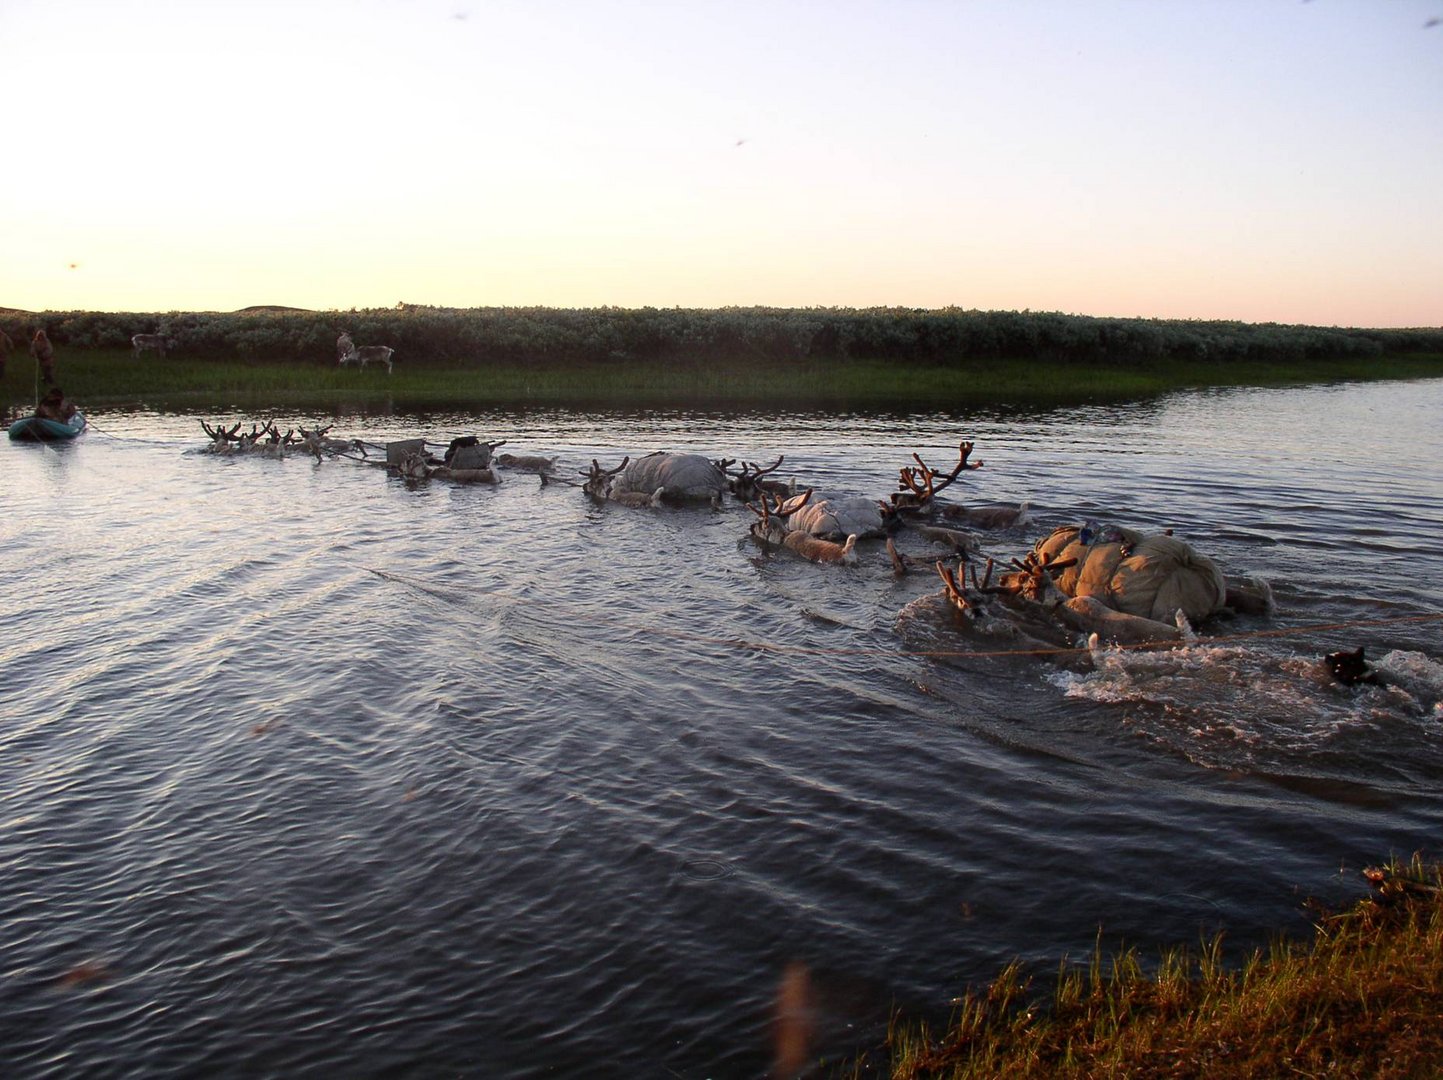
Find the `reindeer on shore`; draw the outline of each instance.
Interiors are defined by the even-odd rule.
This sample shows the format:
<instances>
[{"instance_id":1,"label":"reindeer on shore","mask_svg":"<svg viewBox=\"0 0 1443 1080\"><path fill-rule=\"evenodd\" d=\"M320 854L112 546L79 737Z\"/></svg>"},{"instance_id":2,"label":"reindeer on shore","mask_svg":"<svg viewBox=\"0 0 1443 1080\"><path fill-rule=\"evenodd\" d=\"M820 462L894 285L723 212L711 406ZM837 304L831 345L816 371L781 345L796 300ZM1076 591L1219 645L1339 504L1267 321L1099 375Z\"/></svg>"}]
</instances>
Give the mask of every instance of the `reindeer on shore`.
<instances>
[{"instance_id":1,"label":"reindeer on shore","mask_svg":"<svg viewBox=\"0 0 1443 1080\"><path fill-rule=\"evenodd\" d=\"M160 359L165 360L167 348L174 348L175 344L174 340L163 334L136 334L131 338L133 349L133 358L138 359L143 351L150 349L156 350Z\"/></svg>"},{"instance_id":2,"label":"reindeer on shore","mask_svg":"<svg viewBox=\"0 0 1443 1080\"><path fill-rule=\"evenodd\" d=\"M351 345L349 351L339 357L338 363L343 366L356 361L363 370L368 363L383 363L386 367L388 374L392 373L392 357L394 349L387 346L366 346L358 347ZM344 340L349 341L348 337L343 335Z\"/></svg>"}]
</instances>

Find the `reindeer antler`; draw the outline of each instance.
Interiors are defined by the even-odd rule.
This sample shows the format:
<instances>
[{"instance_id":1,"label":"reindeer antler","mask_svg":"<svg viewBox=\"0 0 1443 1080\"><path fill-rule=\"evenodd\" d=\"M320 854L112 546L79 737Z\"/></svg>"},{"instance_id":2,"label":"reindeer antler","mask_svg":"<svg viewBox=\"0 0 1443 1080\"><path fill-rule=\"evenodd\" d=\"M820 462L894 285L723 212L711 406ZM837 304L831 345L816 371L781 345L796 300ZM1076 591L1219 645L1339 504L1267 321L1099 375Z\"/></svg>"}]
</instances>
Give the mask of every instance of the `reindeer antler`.
<instances>
[{"instance_id":1,"label":"reindeer antler","mask_svg":"<svg viewBox=\"0 0 1443 1080\"><path fill-rule=\"evenodd\" d=\"M974 448L974 442L964 440L959 445L959 459L951 472L945 475L933 469L915 451L911 456L917 464L916 468L907 466L900 469L899 492L892 495L893 506L916 508L924 505L956 481L964 471L981 468L984 462L969 463L969 458Z\"/></svg>"},{"instance_id":2,"label":"reindeer antler","mask_svg":"<svg viewBox=\"0 0 1443 1080\"><path fill-rule=\"evenodd\" d=\"M631 459L627 455L616 468L609 470L604 470L597 459L592 459L591 470L579 470L580 474L594 479L616 475L624 469Z\"/></svg>"},{"instance_id":3,"label":"reindeer antler","mask_svg":"<svg viewBox=\"0 0 1443 1080\"><path fill-rule=\"evenodd\" d=\"M994 591L1018 594L1032 600L1040 600L1045 592L1048 584L1065 570L1078 564L1077 557L1055 560L1032 551L1022 560L1010 560L1018 573L1005 575L999 587Z\"/></svg>"},{"instance_id":4,"label":"reindeer antler","mask_svg":"<svg viewBox=\"0 0 1443 1080\"><path fill-rule=\"evenodd\" d=\"M735 459L724 459L714 462L724 474L731 477L731 489L733 493L744 499L762 490L766 486L760 483L761 478L776 470L784 460L784 455L780 455L772 465L764 467L756 462L744 461L739 472L734 476L726 471L730 465L735 464Z\"/></svg>"},{"instance_id":5,"label":"reindeer antler","mask_svg":"<svg viewBox=\"0 0 1443 1080\"><path fill-rule=\"evenodd\" d=\"M763 467L755 462L747 462L743 474L750 470L751 479L755 479L768 474L780 467L784 460L784 455L779 455L776 461L771 466Z\"/></svg>"},{"instance_id":6,"label":"reindeer antler","mask_svg":"<svg viewBox=\"0 0 1443 1080\"><path fill-rule=\"evenodd\" d=\"M788 516L797 512L807 505L811 498L814 489L809 488L802 492L783 500L780 495L773 495L775 502L775 512L781 516ZM764 499L767 493L763 492Z\"/></svg>"},{"instance_id":7,"label":"reindeer antler","mask_svg":"<svg viewBox=\"0 0 1443 1080\"><path fill-rule=\"evenodd\" d=\"M975 563L971 565L970 569L973 587L977 592L988 592L994 567L994 559L989 557L986 562L984 577L979 585L977 577L976 567Z\"/></svg>"},{"instance_id":8,"label":"reindeer antler","mask_svg":"<svg viewBox=\"0 0 1443 1080\"><path fill-rule=\"evenodd\" d=\"M943 584L943 590L947 600L964 612L971 613L974 605L966 598L964 587L960 585L953 571L945 565L944 561L938 560L935 565L938 574Z\"/></svg>"}]
</instances>

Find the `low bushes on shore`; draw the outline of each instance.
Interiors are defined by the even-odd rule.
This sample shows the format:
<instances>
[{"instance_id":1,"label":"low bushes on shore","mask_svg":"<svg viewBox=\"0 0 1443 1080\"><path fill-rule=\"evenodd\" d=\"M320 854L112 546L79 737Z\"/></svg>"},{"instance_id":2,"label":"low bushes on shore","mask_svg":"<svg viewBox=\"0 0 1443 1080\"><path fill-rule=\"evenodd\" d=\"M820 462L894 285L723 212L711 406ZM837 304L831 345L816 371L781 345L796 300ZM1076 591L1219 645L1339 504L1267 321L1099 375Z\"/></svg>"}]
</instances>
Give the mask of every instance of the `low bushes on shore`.
<instances>
[{"instance_id":1,"label":"low bushes on shore","mask_svg":"<svg viewBox=\"0 0 1443 1080\"><path fill-rule=\"evenodd\" d=\"M401 303L392 309L321 311L268 307L229 312L116 313L0 310L0 326L19 345L44 328L53 344L81 349L128 349L134 333L161 333L174 340L176 351L194 358L335 362L335 338L344 329L358 345L385 344L412 365L436 366L675 363L694 365L859 360L950 366L1002 359L1034 358L1059 363L1290 363L1323 359L1365 359L1400 353L1443 352L1443 329L1367 329L1192 320L1102 318L1045 312L893 308L592 308L448 308Z\"/></svg>"},{"instance_id":2,"label":"low bushes on shore","mask_svg":"<svg viewBox=\"0 0 1443 1080\"><path fill-rule=\"evenodd\" d=\"M182 355L132 357L128 350L56 348L56 373L70 398L88 406L142 404L151 408L358 409L377 403L400 409L571 407L612 408L665 407L925 411L994 405L1049 407L1087 401L1132 400L1190 386L1281 385L1361 379L1443 376L1443 355L1218 365L1201 362L1078 366L1056 361L1020 360L939 366L859 360L765 364L731 363L696 365L659 363L515 365L491 362L463 368L425 366L398 352L393 373L321 363L229 359L209 360ZM35 364L27 354L14 355L0 387L0 405L32 403L41 387Z\"/></svg>"},{"instance_id":3,"label":"low bushes on shore","mask_svg":"<svg viewBox=\"0 0 1443 1080\"><path fill-rule=\"evenodd\" d=\"M926 411L1006 404L1040 407L1099 400L1135 400L1183 387L1272 386L1370 378L1412 378L1443 375L1443 356L1297 362L1293 364L1096 364L1081 368L1054 361L978 361L944 367L857 360L766 365L571 364L537 365L482 364L467 368L419 367L398 354L394 373L298 362L132 357L127 350L61 348L55 354L56 375L71 398L91 406L145 406L160 409L359 409L380 402L390 409L424 410L463 407L597 407L611 410L644 407L715 407L719 409L786 409ZM0 403L26 403L41 389L35 364L26 356L14 357L0 387Z\"/></svg>"}]
</instances>

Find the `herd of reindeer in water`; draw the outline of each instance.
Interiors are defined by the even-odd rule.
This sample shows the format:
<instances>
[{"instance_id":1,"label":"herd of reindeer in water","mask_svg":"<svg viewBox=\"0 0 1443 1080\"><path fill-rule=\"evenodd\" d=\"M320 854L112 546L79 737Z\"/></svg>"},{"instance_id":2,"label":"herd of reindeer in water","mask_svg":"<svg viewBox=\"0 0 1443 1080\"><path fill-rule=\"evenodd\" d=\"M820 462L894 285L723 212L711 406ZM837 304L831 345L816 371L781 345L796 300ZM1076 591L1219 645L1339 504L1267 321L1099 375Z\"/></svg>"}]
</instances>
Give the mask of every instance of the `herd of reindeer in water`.
<instances>
[{"instance_id":1,"label":"herd of reindeer in water","mask_svg":"<svg viewBox=\"0 0 1443 1080\"><path fill-rule=\"evenodd\" d=\"M917 454L899 468L897 489L884 497L819 497L814 489L776 476L786 457L768 464L692 453L653 452L606 467L596 458L573 478L558 472L559 458L496 452L506 444L467 436L442 444L412 438L382 445L330 436L330 427L281 430L271 422L248 430L203 422L210 453L339 457L385 466L389 475L414 484L438 480L474 484L499 484L506 472L535 475L542 483L575 485L598 504L639 509L688 504L721 507L726 501L742 502L753 514L749 535L767 554L785 552L819 564L857 564L859 541L881 540L898 577L920 570L937 575L942 587L934 602L951 612L958 631L995 647L1083 662L1097 643L1125 647L1163 647L1195 640L1194 625L1236 615L1267 616L1274 609L1270 587L1260 579L1228 580L1213 561L1167 531L1152 533L1089 524L1055 529L1022 557L1001 561L981 554L985 535L1014 534L1029 522L1028 504L969 506L940 497L983 462L973 460L974 443L962 440L951 467L935 468ZM898 546L905 536L919 542L924 551L909 555Z\"/></svg>"},{"instance_id":2,"label":"herd of reindeer in water","mask_svg":"<svg viewBox=\"0 0 1443 1080\"><path fill-rule=\"evenodd\" d=\"M944 502L937 497L982 462L972 462L973 442L961 441L956 463L947 471L932 468L917 454L899 470L898 489L885 498L816 498L814 490L774 477L785 457L768 464L657 451L606 469L595 458L576 482L557 476L557 457L494 453L503 443L468 437L453 440L438 460L425 440L411 439L380 446L329 436L330 428L280 430L270 421L249 431L202 422L210 453L280 456L296 453L370 460L370 449L382 450L388 472L413 484L437 479L496 485L503 470L535 473L543 483L574 483L596 502L636 508L703 501L719 507L728 496L744 503L755 515L749 534L767 553L781 549L816 563L856 564L858 541L881 538L898 577L927 565L943 585L936 599L955 614L954 625L968 636L1026 652L1065 658L1088 654L1099 642L1122 647L1160 647L1194 640L1194 625L1235 614L1269 615L1274 607L1270 588L1262 579L1228 580L1211 560L1166 531L1150 534L1089 524L1055 529L1021 558L1002 563L982 555L980 533L1015 531L1028 522L1028 505L972 507ZM1347 685L1373 683L1382 677L1358 648L1325 656L1328 673ZM393 347L355 345L347 331L336 340L338 365L382 363L391 373ZM133 335L134 355L153 349L163 358L175 341L165 333ZM901 552L895 540L904 532L948 550L942 557ZM50 375L52 348L40 330L31 349Z\"/></svg>"}]
</instances>

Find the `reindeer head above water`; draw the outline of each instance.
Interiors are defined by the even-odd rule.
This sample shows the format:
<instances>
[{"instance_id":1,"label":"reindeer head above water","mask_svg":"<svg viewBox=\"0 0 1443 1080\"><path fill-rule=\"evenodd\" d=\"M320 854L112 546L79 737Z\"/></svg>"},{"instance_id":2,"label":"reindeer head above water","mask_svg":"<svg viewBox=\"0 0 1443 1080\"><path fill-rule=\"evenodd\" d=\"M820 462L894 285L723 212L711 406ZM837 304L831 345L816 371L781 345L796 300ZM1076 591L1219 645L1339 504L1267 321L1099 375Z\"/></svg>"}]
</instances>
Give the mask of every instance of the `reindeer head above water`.
<instances>
[{"instance_id":1,"label":"reindeer head above water","mask_svg":"<svg viewBox=\"0 0 1443 1080\"><path fill-rule=\"evenodd\" d=\"M1345 650L1327 654L1324 659L1325 666L1334 679L1347 686L1362 684L1376 685L1380 683L1379 675L1366 660L1363 646L1352 650Z\"/></svg>"}]
</instances>

